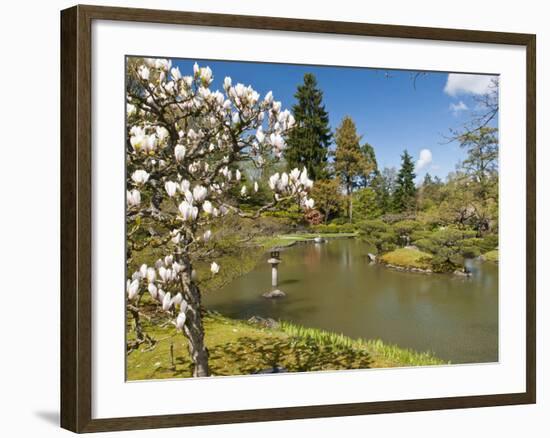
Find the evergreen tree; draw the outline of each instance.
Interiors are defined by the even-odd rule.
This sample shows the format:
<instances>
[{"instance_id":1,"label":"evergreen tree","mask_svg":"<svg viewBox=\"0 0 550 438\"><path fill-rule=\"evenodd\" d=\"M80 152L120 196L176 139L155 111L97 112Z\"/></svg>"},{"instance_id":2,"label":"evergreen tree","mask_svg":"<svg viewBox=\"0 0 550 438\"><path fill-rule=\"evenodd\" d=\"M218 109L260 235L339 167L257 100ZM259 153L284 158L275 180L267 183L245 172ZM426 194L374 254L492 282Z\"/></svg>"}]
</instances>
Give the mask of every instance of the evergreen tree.
<instances>
[{"instance_id":1,"label":"evergreen tree","mask_svg":"<svg viewBox=\"0 0 550 438\"><path fill-rule=\"evenodd\" d=\"M431 187L434 183L434 181L431 176L430 173L426 173L422 184L423 187Z\"/></svg>"},{"instance_id":2,"label":"evergreen tree","mask_svg":"<svg viewBox=\"0 0 550 438\"><path fill-rule=\"evenodd\" d=\"M373 147L369 143L365 143L365 144L361 146L361 151L363 155L364 165L365 163L364 174L360 176L359 184L358 185L363 188L367 187L372 186L374 180L378 173L378 167L375 152Z\"/></svg>"},{"instance_id":3,"label":"evergreen tree","mask_svg":"<svg viewBox=\"0 0 550 438\"><path fill-rule=\"evenodd\" d=\"M415 165L411 155L405 150L401 157L401 167L397 176L395 191L393 195L393 208L395 212L402 212L410 210L415 207L416 188L414 181L415 176L414 169Z\"/></svg>"},{"instance_id":4,"label":"evergreen tree","mask_svg":"<svg viewBox=\"0 0 550 438\"><path fill-rule=\"evenodd\" d=\"M287 138L287 147L285 151L285 157L289 169L306 167L309 177L316 181L327 177L327 165L328 149L332 136L330 131L328 114L322 102L323 92L318 88L316 79L313 74L307 73L304 76L304 83L298 86L295 96L297 102L292 109L296 124Z\"/></svg>"},{"instance_id":5,"label":"evergreen tree","mask_svg":"<svg viewBox=\"0 0 550 438\"><path fill-rule=\"evenodd\" d=\"M336 149L334 155L334 168L336 173L340 178L345 189L348 200L348 216L350 223L352 220L352 199L351 195L354 188L357 187L359 178L365 174L364 169L364 156L360 147L360 137L357 133L355 124L349 116L345 116L335 134Z\"/></svg>"}]
</instances>

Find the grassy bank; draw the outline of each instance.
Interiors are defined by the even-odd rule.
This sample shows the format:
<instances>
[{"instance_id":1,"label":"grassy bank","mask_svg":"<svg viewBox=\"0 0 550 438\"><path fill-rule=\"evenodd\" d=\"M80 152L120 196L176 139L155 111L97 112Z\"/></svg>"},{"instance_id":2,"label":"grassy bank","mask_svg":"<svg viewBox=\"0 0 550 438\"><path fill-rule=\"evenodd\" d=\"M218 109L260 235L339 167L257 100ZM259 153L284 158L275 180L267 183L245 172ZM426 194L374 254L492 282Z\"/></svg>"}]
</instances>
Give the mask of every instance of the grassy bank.
<instances>
[{"instance_id":1,"label":"grassy bank","mask_svg":"<svg viewBox=\"0 0 550 438\"><path fill-rule=\"evenodd\" d=\"M256 324L231 319L215 314L208 314L205 318L205 341L209 349L211 374L221 376L250 374L276 366L283 367L291 372L396 367L418 365L436 365L445 363L428 353L419 353L386 344L378 340L354 340L344 336L320 330L310 329L284 322L277 328L269 328ZM129 353L127 360L128 380L134 380L191 377L192 364L187 351L186 339L171 326L166 327L150 326L145 322L145 330L157 340L156 346L152 349L143 348ZM127 335L130 341L134 338L130 329ZM171 344L174 351L171 355Z\"/></svg>"}]
</instances>

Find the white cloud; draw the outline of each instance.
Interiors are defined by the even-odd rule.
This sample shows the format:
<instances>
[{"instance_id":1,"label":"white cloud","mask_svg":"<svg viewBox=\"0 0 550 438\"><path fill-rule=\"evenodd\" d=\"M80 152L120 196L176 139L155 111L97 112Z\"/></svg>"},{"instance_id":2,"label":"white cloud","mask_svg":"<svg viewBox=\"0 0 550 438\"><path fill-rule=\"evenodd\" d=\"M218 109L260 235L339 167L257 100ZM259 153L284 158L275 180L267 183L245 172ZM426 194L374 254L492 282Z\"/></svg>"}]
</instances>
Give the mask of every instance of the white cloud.
<instances>
[{"instance_id":1,"label":"white cloud","mask_svg":"<svg viewBox=\"0 0 550 438\"><path fill-rule=\"evenodd\" d=\"M444 88L445 93L451 96L456 96L460 94L472 94L479 95L487 93L490 89L494 76L486 75L463 74L449 73L446 84Z\"/></svg>"},{"instance_id":2,"label":"white cloud","mask_svg":"<svg viewBox=\"0 0 550 438\"><path fill-rule=\"evenodd\" d=\"M431 164L432 162L432 154L430 150L428 149L422 149L420 152L419 158L416 163L415 170L417 172L425 168Z\"/></svg>"},{"instance_id":3,"label":"white cloud","mask_svg":"<svg viewBox=\"0 0 550 438\"><path fill-rule=\"evenodd\" d=\"M453 112L454 115L458 115L461 111L465 111L469 109L467 105L462 101L457 102L459 103L452 103L449 105L449 109Z\"/></svg>"}]
</instances>

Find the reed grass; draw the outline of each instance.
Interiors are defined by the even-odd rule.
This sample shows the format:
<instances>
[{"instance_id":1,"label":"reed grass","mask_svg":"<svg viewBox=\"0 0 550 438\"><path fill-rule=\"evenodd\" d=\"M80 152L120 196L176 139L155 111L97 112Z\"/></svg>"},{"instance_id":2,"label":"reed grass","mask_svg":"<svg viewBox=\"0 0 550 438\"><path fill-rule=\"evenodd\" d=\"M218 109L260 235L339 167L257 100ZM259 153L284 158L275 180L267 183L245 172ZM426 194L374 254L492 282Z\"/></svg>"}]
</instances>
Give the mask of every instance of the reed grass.
<instances>
[{"instance_id":1,"label":"reed grass","mask_svg":"<svg viewBox=\"0 0 550 438\"><path fill-rule=\"evenodd\" d=\"M360 350L366 351L372 355L378 362L382 361L389 366L419 366L448 364L448 363L434 356L433 352L418 352L410 349L402 348L396 345L384 343L381 339L370 340L360 339L353 339L342 334L327 331L320 329L306 327L285 321L280 321L280 329L288 335L295 338L302 339L308 339L313 341L320 345L329 345L336 348Z\"/></svg>"}]
</instances>

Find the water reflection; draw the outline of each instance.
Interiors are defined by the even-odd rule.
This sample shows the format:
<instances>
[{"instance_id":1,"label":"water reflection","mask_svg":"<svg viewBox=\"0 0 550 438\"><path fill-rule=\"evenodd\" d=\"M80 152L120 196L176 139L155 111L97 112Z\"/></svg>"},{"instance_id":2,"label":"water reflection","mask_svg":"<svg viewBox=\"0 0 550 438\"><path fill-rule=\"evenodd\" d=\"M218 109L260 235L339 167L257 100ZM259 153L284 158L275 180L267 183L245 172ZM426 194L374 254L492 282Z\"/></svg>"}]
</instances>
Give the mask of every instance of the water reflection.
<instances>
[{"instance_id":1,"label":"water reflection","mask_svg":"<svg viewBox=\"0 0 550 438\"><path fill-rule=\"evenodd\" d=\"M204 297L206 306L231 317L246 318L255 315L287 320L307 326L340 332L352 337L376 338L405 347L423 351L430 350L441 358L457 363L498 361L498 269L496 265L467 261L473 276L469 278L446 275L428 275L394 271L368 262L368 248L354 240L341 239L324 244L301 244L281 252L280 286L288 295L283 299L274 301L260 297L270 286L270 269L267 263L260 263L254 271L236 280L222 289Z\"/></svg>"}]
</instances>

